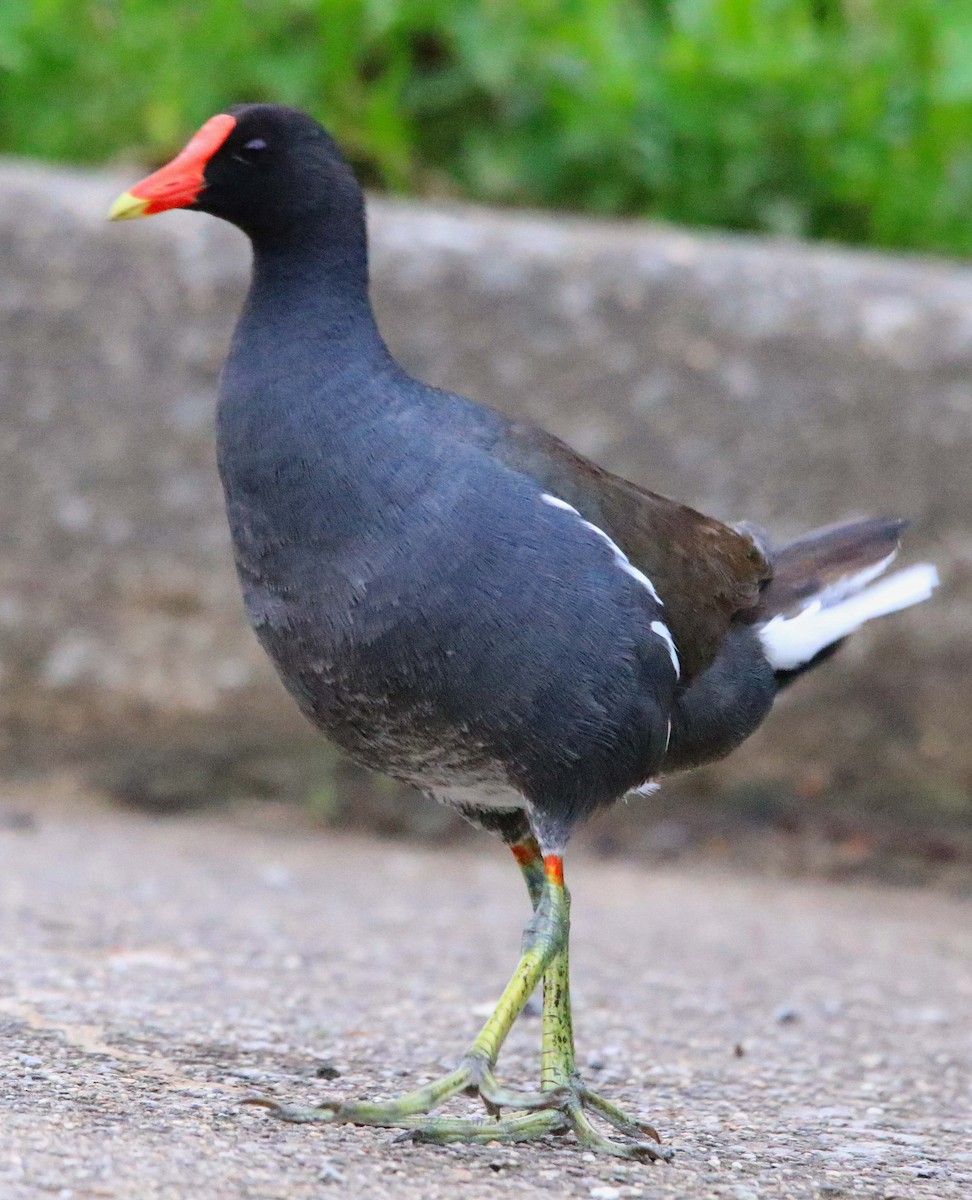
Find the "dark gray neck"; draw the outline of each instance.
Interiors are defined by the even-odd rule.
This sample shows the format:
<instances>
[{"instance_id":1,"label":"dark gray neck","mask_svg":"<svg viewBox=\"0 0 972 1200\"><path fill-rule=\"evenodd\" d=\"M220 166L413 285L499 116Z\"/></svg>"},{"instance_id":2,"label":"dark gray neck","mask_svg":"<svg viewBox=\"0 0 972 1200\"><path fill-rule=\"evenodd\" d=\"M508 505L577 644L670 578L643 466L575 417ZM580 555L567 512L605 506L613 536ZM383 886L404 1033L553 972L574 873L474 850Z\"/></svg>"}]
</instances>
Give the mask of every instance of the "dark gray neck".
<instances>
[{"instance_id":1,"label":"dark gray neck","mask_svg":"<svg viewBox=\"0 0 972 1200\"><path fill-rule=\"evenodd\" d=\"M345 508L359 502L372 431L393 402L401 374L379 335L369 302L364 220L318 228L303 226L299 236L252 237L254 257L251 285L222 376L217 423L219 463L239 555L242 531L268 521L275 531L288 530L287 544L309 544L342 531L320 515L336 495L344 497Z\"/></svg>"},{"instance_id":2,"label":"dark gray neck","mask_svg":"<svg viewBox=\"0 0 972 1200\"><path fill-rule=\"evenodd\" d=\"M368 267L363 208L336 222L325 213L317 223L303 223L295 230L273 235L251 235L254 256L251 284L234 339L232 356L241 355L251 370L263 374L265 368L283 367L294 390L303 382L325 383L329 374L386 363L388 354L377 328L368 296Z\"/></svg>"}]
</instances>

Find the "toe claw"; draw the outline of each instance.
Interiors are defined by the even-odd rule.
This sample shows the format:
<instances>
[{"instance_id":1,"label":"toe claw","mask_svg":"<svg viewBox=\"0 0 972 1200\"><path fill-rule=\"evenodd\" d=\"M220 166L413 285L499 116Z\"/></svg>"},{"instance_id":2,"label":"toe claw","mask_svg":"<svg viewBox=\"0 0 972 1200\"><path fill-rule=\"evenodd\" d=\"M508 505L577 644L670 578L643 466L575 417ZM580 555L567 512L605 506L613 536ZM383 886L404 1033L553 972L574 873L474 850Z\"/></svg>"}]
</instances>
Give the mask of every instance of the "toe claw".
<instances>
[{"instance_id":1,"label":"toe claw","mask_svg":"<svg viewBox=\"0 0 972 1200\"><path fill-rule=\"evenodd\" d=\"M656 1128L646 1121L636 1118L635 1123L642 1133L654 1140L657 1144L662 1145L662 1140Z\"/></svg>"}]
</instances>

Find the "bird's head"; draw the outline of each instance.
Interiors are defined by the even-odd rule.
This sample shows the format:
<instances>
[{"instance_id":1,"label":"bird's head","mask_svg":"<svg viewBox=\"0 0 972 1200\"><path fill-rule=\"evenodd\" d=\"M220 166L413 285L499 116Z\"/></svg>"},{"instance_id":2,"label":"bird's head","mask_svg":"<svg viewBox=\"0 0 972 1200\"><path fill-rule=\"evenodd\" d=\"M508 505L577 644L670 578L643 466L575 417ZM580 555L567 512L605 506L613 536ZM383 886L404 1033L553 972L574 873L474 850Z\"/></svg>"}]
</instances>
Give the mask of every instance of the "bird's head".
<instances>
[{"instance_id":1,"label":"bird's head","mask_svg":"<svg viewBox=\"0 0 972 1200\"><path fill-rule=\"evenodd\" d=\"M235 106L209 119L174 159L118 197L108 213L111 220L131 219L180 208L206 212L235 224L252 236L281 236L311 218L338 219L350 209L361 210L361 193L352 172L329 134L311 116L283 106L252 104Z\"/></svg>"}]
</instances>

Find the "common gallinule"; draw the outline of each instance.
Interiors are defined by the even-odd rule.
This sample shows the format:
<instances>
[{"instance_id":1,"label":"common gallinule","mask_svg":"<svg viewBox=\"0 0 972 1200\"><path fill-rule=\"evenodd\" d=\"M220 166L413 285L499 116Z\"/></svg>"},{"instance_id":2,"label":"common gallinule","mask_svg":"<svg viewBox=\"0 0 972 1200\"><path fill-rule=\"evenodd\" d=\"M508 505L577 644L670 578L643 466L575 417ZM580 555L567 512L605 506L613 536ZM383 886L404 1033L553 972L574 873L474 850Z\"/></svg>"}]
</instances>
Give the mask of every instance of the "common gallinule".
<instances>
[{"instance_id":1,"label":"common gallinule","mask_svg":"<svg viewBox=\"0 0 972 1200\"><path fill-rule=\"evenodd\" d=\"M422 1141L517 1141L569 1130L587 1147L628 1158L668 1158L652 1127L626 1115L584 1084L575 1067L568 984L568 900L561 860L571 832L595 811L667 774L724 756L758 727L781 686L825 657L863 622L928 598L937 581L934 567L922 564L873 584L895 555L902 523L875 519L819 531L776 549L748 525L733 528L610 474L543 431L413 379L395 362L381 339L369 302L364 205L361 189L333 141L314 119L285 107L245 104L211 118L173 161L118 198L109 215L127 219L181 207L211 213L239 226L253 242L253 279L223 373L218 406L218 458L245 606L258 637L302 711L358 761L414 785L505 840L522 869L534 908L519 963L494 1012L454 1071L428 1085L383 1102L328 1102L309 1109L262 1101L284 1119L393 1126ZM512 1023L543 980L542 1077L537 1092L511 1091L497 1082L493 1068ZM477 1092L488 1111L483 1119L431 1117L431 1110L460 1092ZM620 1137L599 1133L590 1115L601 1117Z\"/></svg>"}]
</instances>

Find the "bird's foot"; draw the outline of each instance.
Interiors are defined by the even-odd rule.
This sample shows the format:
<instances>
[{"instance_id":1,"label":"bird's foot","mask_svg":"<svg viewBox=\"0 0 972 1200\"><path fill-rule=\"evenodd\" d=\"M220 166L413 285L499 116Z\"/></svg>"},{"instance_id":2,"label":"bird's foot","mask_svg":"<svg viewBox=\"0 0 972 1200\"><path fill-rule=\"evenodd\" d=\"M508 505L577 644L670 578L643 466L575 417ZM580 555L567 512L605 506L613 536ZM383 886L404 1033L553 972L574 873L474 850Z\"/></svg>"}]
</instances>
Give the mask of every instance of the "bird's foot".
<instances>
[{"instance_id":1,"label":"bird's foot","mask_svg":"<svg viewBox=\"0 0 972 1200\"><path fill-rule=\"evenodd\" d=\"M569 1083L534 1092L505 1088L497 1082L487 1061L469 1055L454 1071L420 1088L383 1102L355 1102L327 1101L315 1106L288 1106L267 1098L254 1098L245 1102L265 1107L282 1120L297 1123L347 1123L401 1129L400 1139L435 1144L458 1142L478 1144L526 1142L552 1134L573 1133L580 1144L592 1151L640 1161L670 1161L674 1154L670 1147L661 1147L658 1132L647 1122L629 1116L574 1077ZM435 1108L461 1093L478 1095L488 1111L483 1118L436 1117L427 1115ZM596 1114L621 1135L620 1139L605 1136L593 1124L588 1114ZM513 1110L501 1117L503 1108Z\"/></svg>"}]
</instances>

